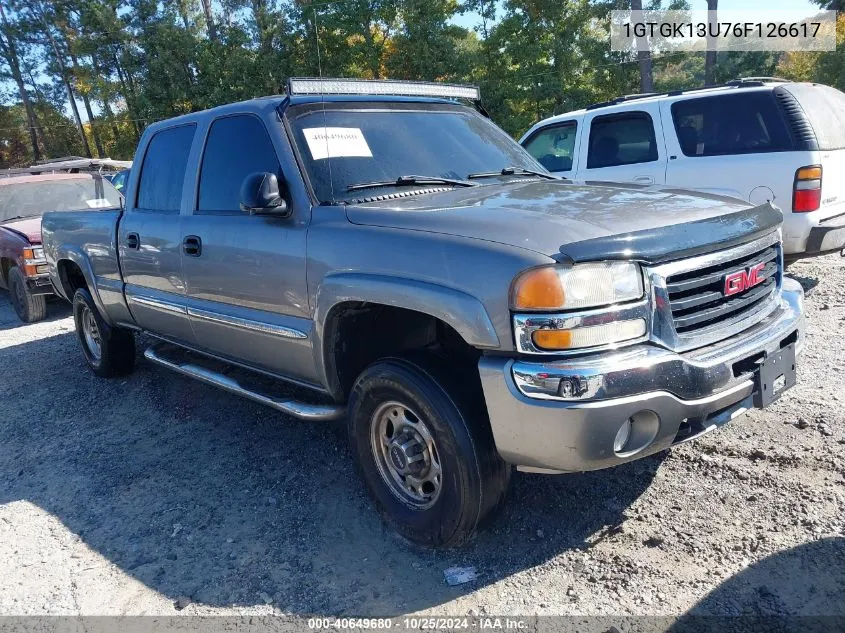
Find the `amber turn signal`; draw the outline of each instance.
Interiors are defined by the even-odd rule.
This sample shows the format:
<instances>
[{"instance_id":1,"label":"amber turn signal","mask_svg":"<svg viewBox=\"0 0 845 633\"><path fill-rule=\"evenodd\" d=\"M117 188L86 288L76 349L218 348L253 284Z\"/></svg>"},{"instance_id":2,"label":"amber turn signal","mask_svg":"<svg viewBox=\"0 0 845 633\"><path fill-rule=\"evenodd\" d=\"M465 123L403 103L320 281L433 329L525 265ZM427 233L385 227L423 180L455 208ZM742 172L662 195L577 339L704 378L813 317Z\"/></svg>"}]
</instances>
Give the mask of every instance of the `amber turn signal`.
<instances>
[{"instance_id":1,"label":"amber turn signal","mask_svg":"<svg viewBox=\"0 0 845 633\"><path fill-rule=\"evenodd\" d=\"M553 267L542 267L527 272L520 276L516 283L514 291L514 307L518 309L530 309L534 310L543 309L555 310L564 305L564 292L560 278Z\"/></svg>"}]
</instances>

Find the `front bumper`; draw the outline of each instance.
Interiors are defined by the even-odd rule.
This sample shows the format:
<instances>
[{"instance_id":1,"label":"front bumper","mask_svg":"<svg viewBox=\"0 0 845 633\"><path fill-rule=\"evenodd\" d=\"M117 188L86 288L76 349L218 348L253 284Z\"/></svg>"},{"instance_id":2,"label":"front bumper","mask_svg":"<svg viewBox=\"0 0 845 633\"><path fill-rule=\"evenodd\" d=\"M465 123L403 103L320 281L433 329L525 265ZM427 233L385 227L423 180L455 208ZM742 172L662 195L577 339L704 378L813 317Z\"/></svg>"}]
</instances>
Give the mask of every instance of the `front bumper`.
<instances>
[{"instance_id":1,"label":"front bumper","mask_svg":"<svg viewBox=\"0 0 845 633\"><path fill-rule=\"evenodd\" d=\"M803 292L798 282L784 277L781 302L771 314L750 329L714 345L681 354L648 343L620 350L571 359L543 362L484 355L479 362L480 375L497 450L505 461L530 469L572 472L605 468L643 457L700 435L727 422L753 406L754 372L758 360L792 344L800 352L804 339ZM628 442L623 450L614 450L622 425L633 419Z\"/></svg>"},{"instance_id":2,"label":"front bumper","mask_svg":"<svg viewBox=\"0 0 845 633\"><path fill-rule=\"evenodd\" d=\"M49 274L45 274L32 277L26 277L26 285L30 294L35 295L45 295L54 294L54 290L50 279Z\"/></svg>"},{"instance_id":3,"label":"front bumper","mask_svg":"<svg viewBox=\"0 0 845 633\"><path fill-rule=\"evenodd\" d=\"M26 283L28 291L33 295L43 295L54 294L54 290L48 273L36 276L26 278Z\"/></svg>"}]
</instances>

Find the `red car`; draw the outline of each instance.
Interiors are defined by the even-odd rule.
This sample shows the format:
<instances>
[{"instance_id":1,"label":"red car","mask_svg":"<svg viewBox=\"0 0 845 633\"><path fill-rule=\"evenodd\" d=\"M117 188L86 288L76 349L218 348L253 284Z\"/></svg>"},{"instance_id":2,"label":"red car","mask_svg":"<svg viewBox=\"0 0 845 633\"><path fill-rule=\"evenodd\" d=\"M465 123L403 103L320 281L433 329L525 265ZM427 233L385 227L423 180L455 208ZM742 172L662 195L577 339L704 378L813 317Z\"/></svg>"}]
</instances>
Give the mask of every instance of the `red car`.
<instances>
[{"instance_id":1,"label":"red car","mask_svg":"<svg viewBox=\"0 0 845 633\"><path fill-rule=\"evenodd\" d=\"M41 244L41 216L48 211L70 211L82 209L119 208L122 197L109 181L97 173L48 173L50 174L15 176L0 178L0 288L9 289L13 306L20 319L28 323L43 319L46 315L46 296L54 294Z\"/></svg>"}]
</instances>

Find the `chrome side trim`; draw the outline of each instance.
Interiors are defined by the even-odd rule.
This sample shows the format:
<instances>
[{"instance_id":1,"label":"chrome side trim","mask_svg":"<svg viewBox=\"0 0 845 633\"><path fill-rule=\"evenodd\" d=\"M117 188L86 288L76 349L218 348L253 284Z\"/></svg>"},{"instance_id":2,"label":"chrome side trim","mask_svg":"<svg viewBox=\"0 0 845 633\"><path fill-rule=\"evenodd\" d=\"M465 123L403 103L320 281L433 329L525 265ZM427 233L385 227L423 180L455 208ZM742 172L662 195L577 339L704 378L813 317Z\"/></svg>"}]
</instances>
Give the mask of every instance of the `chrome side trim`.
<instances>
[{"instance_id":1,"label":"chrome side trim","mask_svg":"<svg viewBox=\"0 0 845 633\"><path fill-rule=\"evenodd\" d=\"M207 384L211 385L271 407L283 413L300 419L312 421L328 421L340 419L347 413L344 406L328 404L324 405L307 403L289 398L281 398L268 394L248 389L242 385L235 379L194 363L166 358L159 346L153 345L144 352L145 358L155 363L182 374L196 379Z\"/></svg>"},{"instance_id":2,"label":"chrome side trim","mask_svg":"<svg viewBox=\"0 0 845 633\"><path fill-rule=\"evenodd\" d=\"M189 307L187 311L188 316L224 325L291 339L307 339L308 335L304 332L293 328L270 324L249 319L225 315L215 312Z\"/></svg>"},{"instance_id":3,"label":"chrome side trim","mask_svg":"<svg viewBox=\"0 0 845 633\"><path fill-rule=\"evenodd\" d=\"M187 309L185 305L178 304L142 296L127 295L129 302L135 304L170 313L179 314L183 316L187 316Z\"/></svg>"},{"instance_id":4,"label":"chrome side trim","mask_svg":"<svg viewBox=\"0 0 845 633\"><path fill-rule=\"evenodd\" d=\"M528 354L562 356L615 349L648 340L648 325L652 319L648 300L641 299L633 303L621 304L598 309L570 313L548 314L534 314L524 313L514 315L513 322L517 352ZM599 325L607 323L633 319L643 319L646 323L646 335L638 338L607 345L563 351L545 350L534 346L532 335L536 330L556 330Z\"/></svg>"}]
</instances>

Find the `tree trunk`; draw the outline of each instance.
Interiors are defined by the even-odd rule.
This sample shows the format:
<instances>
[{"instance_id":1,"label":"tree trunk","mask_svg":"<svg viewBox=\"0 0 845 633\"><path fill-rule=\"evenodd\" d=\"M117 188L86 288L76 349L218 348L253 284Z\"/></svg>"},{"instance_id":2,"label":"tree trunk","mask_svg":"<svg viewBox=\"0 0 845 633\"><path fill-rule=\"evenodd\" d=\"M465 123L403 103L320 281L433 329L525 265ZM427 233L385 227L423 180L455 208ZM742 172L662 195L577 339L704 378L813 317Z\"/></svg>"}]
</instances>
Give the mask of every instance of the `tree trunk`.
<instances>
[{"instance_id":1,"label":"tree trunk","mask_svg":"<svg viewBox=\"0 0 845 633\"><path fill-rule=\"evenodd\" d=\"M217 42L218 40L217 30L212 11L211 0L201 0L203 10L205 17L208 35L209 39L213 42Z\"/></svg>"},{"instance_id":2,"label":"tree trunk","mask_svg":"<svg viewBox=\"0 0 845 633\"><path fill-rule=\"evenodd\" d=\"M94 121L94 116L89 97L87 93L82 93L82 97L95 145L97 151L98 157L102 158L106 157L100 136ZM75 55L71 52L70 56L72 64L72 70L74 77L79 77L79 66L78 61Z\"/></svg>"},{"instance_id":3,"label":"tree trunk","mask_svg":"<svg viewBox=\"0 0 845 633\"><path fill-rule=\"evenodd\" d=\"M716 38L711 36L711 28L714 34L718 24L717 13L718 0L707 0L708 10L708 30L707 39L707 50L705 54L705 85L715 85L716 52L715 48L716 42Z\"/></svg>"},{"instance_id":4,"label":"tree trunk","mask_svg":"<svg viewBox=\"0 0 845 633\"><path fill-rule=\"evenodd\" d=\"M112 50L112 55L122 92L127 108L127 112L135 130L136 143L140 139L141 131L140 123L137 119L137 111L134 105L134 93L132 89L128 84L132 81L126 76L115 52Z\"/></svg>"},{"instance_id":5,"label":"tree trunk","mask_svg":"<svg viewBox=\"0 0 845 633\"><path fill-rule=\"evenodd\" d=\"M637 37L637 54L640 76L640 92L645 93L654 92L652 64L652 59L650 51L648 47L648 41L646 37ZM631 8L634 13L632 17L635 24L642 22L642 0L631 0Z\"/></svg>"},{"instance_id":6,"label":"tree trunk","mask_svg":"<svg viewBox=\"0 0 845 633\"><path fill-rule=\"evenodd\" d=\"M119 129L114 119L114 114L109 103L109 96L106 92L101 90L100 99L104 113L109 123L115 142L119 139L120 133ZM92 65L98 76L105 76L96 54L92 54L91 57Z\"/></svg>"},{"instance_id":7,"label":"tree trunk","mask_svg":"<svg viewBox=\"0 0 845 633\"><path fill-rule=\"evenodd\" d=\"M69 80L63 56L58 47L50 29L50 26L44 15L43 9L39 3L39 16L59 66L59 71L62 82L65 86L71 108L83 146L85 153L88 158L92 157L91 149L86 136L76 102L72 87Z\"/></svg>"},{"instance_id":8,"label":"tree trunk","mask_svg":"<svg viewBox=\"0 0 845 633\"><path fill-rule=\"evenodd\" d=\"M0 4L0 17L2 17L2 36L0 36L0 50L10 66L13 78L17 86L26 114L28 130L34 161L42 160L42 156L38 142L36 117L24 83L16 47L10 32L2 4Z\"/></svg>"}]
</instances>

